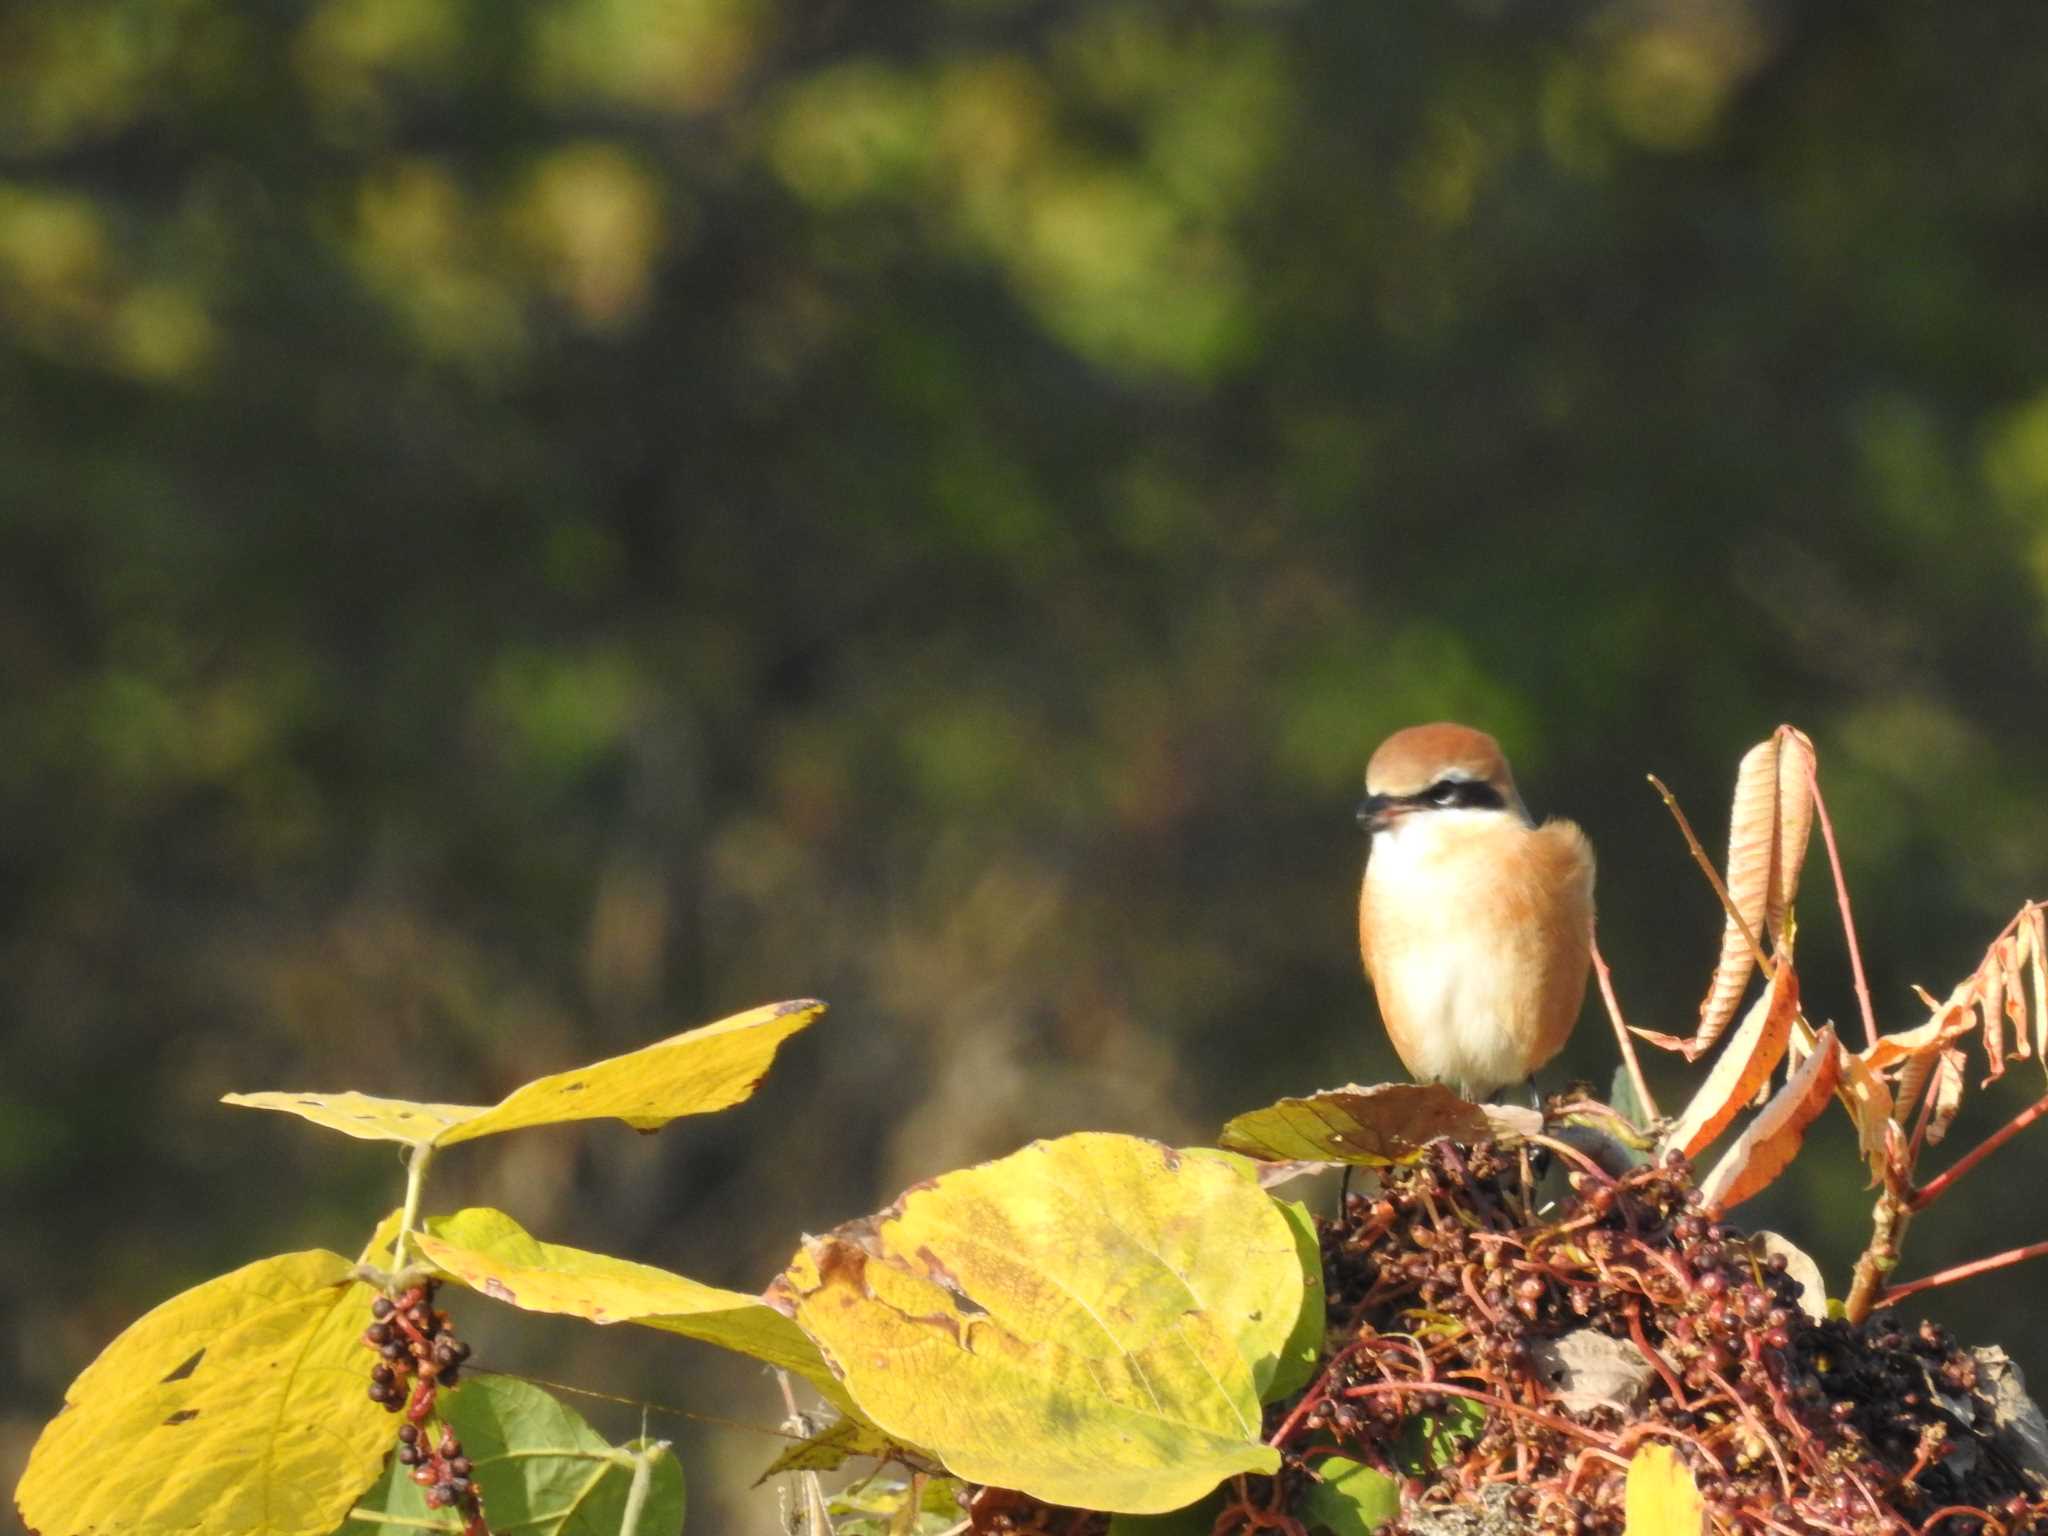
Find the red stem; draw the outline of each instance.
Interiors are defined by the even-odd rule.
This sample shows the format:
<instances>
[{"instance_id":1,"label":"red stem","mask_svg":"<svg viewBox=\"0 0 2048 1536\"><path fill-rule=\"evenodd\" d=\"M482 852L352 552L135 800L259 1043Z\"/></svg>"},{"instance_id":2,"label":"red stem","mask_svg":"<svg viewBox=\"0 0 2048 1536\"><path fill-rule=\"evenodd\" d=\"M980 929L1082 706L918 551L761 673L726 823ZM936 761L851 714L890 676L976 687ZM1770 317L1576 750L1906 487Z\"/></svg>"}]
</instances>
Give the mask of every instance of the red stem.
<instances>
[{"instance_id":1,"label":"red stem","mask_svg":"<svg viewBox=\"0 0 2048 1536\"><path fill-rule=\"evenodd\" d=\"M1855 987L1866 1032L1867 1047L1875 1047L1878 1037L1870 994L1861 958L1858 937L1834 831L1817 779L1817 757L1809 757L1809 783L1827 847L1837 895Z\"/></svg>"},{"instance_id":2,"label":"red stem","mask_svg":"<svg viewBox=\"0 0 2048 1536\"><path fill-rule=\"evenodd\" d=\"M1342 1395L1348 1397L1435 1392L1466 1397L1508 1413L1529 1418L1555 1430L1603 1447L1612 1445L1612 1438L1571 1422L1492 1394L1440 1380L1423 1382L1397 1382L1367 1383L1344 1389Z\"/></svg>"},{"instance_id":3,"label":"red stem","mask_svg":"<svg viewBox=\"0 0 2048 1536\"><path fill-rule=\"evenodd\" d=\"M1911 1208L1917 1212L1940 1197L1949 1187L2012 1137L2048 1113L2048 1095L2044 1095L1927 1184L1915 1191L1911 1198Z\"/></svg>"},{"instance_id":4,"label":"red stem","mask_svg":"<svg viewBox=\"0 0 2048 1536\"><path fill-rule=\"evenodd\" d=\"M1610 970L1600 951L1596 936L1591 945L1591 959L1601 995L1621 1049L1625 1066L1639 1103L1649 1122L1654 1123L1662 1118L1643 1073L1613 988Z\"/></svg>"},{"instance_id":5,"label":"red stem","mask_svg":"<svg viewBox=\"0 0 2048 1536\"><path fill-rule=\"evenodd\" d=\"M1959 1265L1885 1291L1877 1299L1876 1306L1891 1306L1913 1294L1952 1283L2048 1254L2048 1240L2009 1250L2005 1252Z\"/></svg>"}]
</instances>

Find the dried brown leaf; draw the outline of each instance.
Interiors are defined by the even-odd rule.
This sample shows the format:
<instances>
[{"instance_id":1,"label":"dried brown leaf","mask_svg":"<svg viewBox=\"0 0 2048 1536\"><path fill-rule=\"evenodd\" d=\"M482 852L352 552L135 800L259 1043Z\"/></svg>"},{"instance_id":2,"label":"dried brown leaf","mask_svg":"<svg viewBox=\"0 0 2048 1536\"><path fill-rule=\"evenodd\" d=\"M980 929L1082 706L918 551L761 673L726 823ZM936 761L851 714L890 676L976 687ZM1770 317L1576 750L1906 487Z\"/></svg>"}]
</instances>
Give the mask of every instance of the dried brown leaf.
<instances>
[{"instance_id":1,"label":"dried brown leaf","mask_svg":"<svg viewBox=\"0 0 2048 1536\"><path fill-rule=\"evenodd\" d=\"M1885 1167L1885 1132L1893 1113L1893 1098L1881 1075L1873 1069L1856 1053L1844 1051L1839 1071L1840 1085L1850 1114L1858 1132L1859 1151L1871 1171L1872 1186L1883 1180Z\"/></svg>"},{"instance_id":2,"label":"dried brown leaf","mask_svg":"<svg viewBox=\"0 0 2048 1536\"><path fill-rule=\"evenodd\" d=\"M1795 970L1788 959L1781 959L1768 989L1756 1000L1701 1086L1665 1138L1664 1146L1692 1158L1721 1133L1769 1076L1786 1051L1792 1024L1799 1011L1799 990Z\"/></svg>"},{"instance_id":3,"label":"dried brown leaf","mask_svg":"<svg viewBox=\"0 0 2048 1536\"><path fill-rule=\"evenodd\" d=\"M1732 806L1725 883L1730 901L1752 934L1760 934L1771 891L1777 827L1779 742L1775 734L1750 749L1741 759ZM1697 1040L1702 1048L1717 1039L1736 1012L1755 961L1750 947L1733 916L1725 918L1719 959L1701 1008Z\"/></svg>"},{"instance_id":4,"label":"dried brown leaf","mask_svg":"<svg viewBox=\"0 0 2048 1536\"><path fill-rule=\"evenodd\" d=\"M1709 1209L1722 1213L1766 1188L1795 1157L1808 1125L1823 1111L1838 1082L1843 1062L1856 1059L1840 1048L1831 1025L1822 1030L1814 1051L1760 1114L1742 1132L1700 1186Z\"/></svg>"},{"instance_id":5,"label":"dried brown leaf","mask_svg":"<svg viewBox=\"0 0 2048 1536\"><path fill-rule=\"evenodd\" d=\"M1882 1036L1861 1054L1868 1065L1881 1070L1902 1061L1926 1056L1974 1028L1976 1023L1974 1012L1959 992L1944 1003L1937 1003L1923 990L1920 994L1933 1016L1914 1028Z\"/></svg>"},{"instance_id":6,"label":"dried brown leaf","mask_svg":"<svg viewBox=\"0 0 2048 1536\"><path fill-rule=\"evenodd\" d=\"M2001 946L2006 964L2005 1013L2013 1028L2013 1039L2009 1051L2010 1059L2024 1060L2031 1054L2027 997L2028 982L2027 933L2022 927Z\"/></svg>"},{"instance_id":7,"label":"dried brown leaf","mask_svg":"<svg viewBox=\"0 0 2048 1536\"><path fill-rule=\"evenodd\" d=\"M1777 798L1778 844L1774 859L1765 916L1774 951L1784 946L1786 922L1796 893L1814 819L1813 784L1816 755L1811 739L1791 725L1781 725L1773 736L1780 744L1777 766Z\"/></svg>"},{"instance_id":8,"label":"dried brown leaf","mask_svg":"<svg viewBox=\"0 0 2048 1536\"><path fill-rule=\"evenodd\" d=\"M1977 1001L1983 1023L1983 1041L1987 1059L1987 1074L1980 1086L1985 1086L2002 1076L2004 1069L2004 1005L2006 974L2002 953L2008 940L2002 940L1993 945L1977 975Z\"/></svg>"},{"instance_id":9,"label":"dried brown leaf","mask_svg":"<svg viewBox=\"0 0 2048 1536\"><path fill-rule=\"evenodd\" d=\"M2024 935L2034 999L2033 1037L2035 1058L2048 1070L2048 916L2041 903L2029 903L2020 920L2021 931Z\"/></svg>"},{"instance_id":10,"label":"dried brown leaf","mask_svg":"<svg viewBox=\"0 0 2048 1536\"><path fill-rule=\"evenodd\" d=\"M1931 1076L1929 1090L1932 1106L1926 1133L1927 1144L1938 1144L1945 1136L1961 1104L1966 1068L1966 1055L1961 1049L1950 1047L1941 1050Z\"/></svg>"}]
</instances>

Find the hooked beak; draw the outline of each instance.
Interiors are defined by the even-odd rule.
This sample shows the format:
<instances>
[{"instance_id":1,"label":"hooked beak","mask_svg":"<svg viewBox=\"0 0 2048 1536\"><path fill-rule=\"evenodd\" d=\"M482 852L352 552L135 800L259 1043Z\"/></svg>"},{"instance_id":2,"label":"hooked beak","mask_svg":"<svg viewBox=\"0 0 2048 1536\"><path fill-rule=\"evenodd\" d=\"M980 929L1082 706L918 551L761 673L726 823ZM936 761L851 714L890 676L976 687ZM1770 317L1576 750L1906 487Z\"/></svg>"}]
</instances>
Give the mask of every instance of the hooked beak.
<instances>
[{"instance_id":1,"label":"hooked beak","mask_svg":"<svg viewBox=\"0 0 2048 1536\"><path fill-rule=\"evenodd\" d=\"M1387 829L1397 817L1407 812L1411 807L1394 797L1383 795L1368 795L1358 806L1356 816L1359 827L1368 833L1376 833Z\"/></svg>"}]
</instances>

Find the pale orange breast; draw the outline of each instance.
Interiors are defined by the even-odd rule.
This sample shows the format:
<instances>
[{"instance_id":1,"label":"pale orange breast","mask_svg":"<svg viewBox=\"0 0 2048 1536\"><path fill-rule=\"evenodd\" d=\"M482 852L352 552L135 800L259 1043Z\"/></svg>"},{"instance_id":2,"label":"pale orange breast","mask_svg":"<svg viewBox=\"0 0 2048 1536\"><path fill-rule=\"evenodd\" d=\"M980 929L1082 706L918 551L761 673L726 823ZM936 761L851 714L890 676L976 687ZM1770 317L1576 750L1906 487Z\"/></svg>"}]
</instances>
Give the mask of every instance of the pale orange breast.
<instances>
[{"instance_id":1,"label":"pale orange breast","mask_svg":"<svg viewBox=\"0 0 2048 1536\"><path fill-rule=\"evenodd\" d=\"M1480 1095L1522 1079L1556 1055L1568 1038L1581 1008L1589 970L1593 869L1592 851L1576 825L1558 820L1534 831L1508 818L1420 815L1392 839L1377 839L1360 898L1361 949L1391 1039L1410 1073Z\"/></svg>"}]
</instances>

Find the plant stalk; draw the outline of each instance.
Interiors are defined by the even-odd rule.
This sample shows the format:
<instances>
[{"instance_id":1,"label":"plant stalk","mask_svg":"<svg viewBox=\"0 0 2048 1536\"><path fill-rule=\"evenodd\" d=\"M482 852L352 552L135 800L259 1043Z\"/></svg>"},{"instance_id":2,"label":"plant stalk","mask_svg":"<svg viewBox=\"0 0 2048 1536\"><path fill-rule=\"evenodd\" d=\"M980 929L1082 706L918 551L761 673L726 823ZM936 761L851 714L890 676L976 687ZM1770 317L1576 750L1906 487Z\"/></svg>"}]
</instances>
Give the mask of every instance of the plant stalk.
<instances>
[{"instance_id":1,"label":"plant stalk","mask_svg":"<svg viewBox=\"0 0 2048 1536\"><path fill-rule=\"evenodd\" d=\"M2012 1137L2048 1113L2048 1095L2044 1095L1929 1182L1912 1193L1910 1203L1913 1211L1919 1211L1937 1199L1958 1180Z\"/></svg>"}]
</instances>

